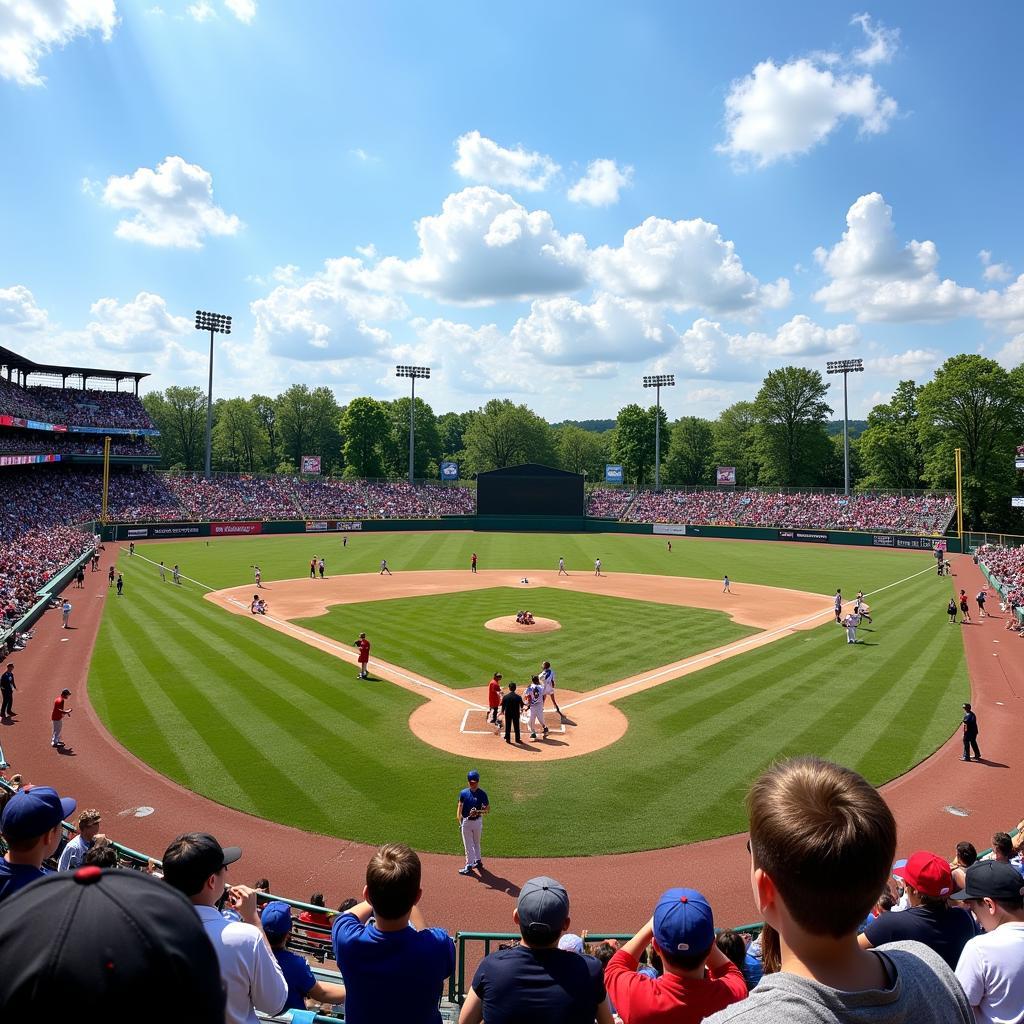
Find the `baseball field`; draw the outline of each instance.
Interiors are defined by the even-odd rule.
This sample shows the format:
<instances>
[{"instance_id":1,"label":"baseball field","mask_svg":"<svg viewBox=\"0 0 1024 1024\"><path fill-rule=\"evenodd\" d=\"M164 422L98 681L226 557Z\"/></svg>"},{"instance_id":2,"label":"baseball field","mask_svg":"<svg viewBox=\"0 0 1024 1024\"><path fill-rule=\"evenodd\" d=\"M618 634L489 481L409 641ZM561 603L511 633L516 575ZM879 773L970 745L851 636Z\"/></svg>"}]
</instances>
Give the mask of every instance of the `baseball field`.
<instances>
[{"instance_id":1,"label":"baseball field","mask_svg":"<svg viewBox=\"0 0 1024 1024\"><path fill-rule=\"evenodd\" d=\"M680 539L618 535L438 533L355 534L344 549L340 535L149 542L119 554L125 597L108 601L90 670L90 699L108 728L129 750L164 775L223 804L303 829L370 843L399 838L422 850L456 853L455 792L468 767L478 767L495 812L488 823L488 851L495 855L573 856L666 847L743 829L742 797L752 777L775 757L813 752L850 765L878 784L906 772L946 740L953 729L947 710L969 697L961 631L944 623L949 582L936 579L930 553L819 546ZM558 697L566 718L547 741L509 747L484 724L486 682L494 670L524 685L545 658L558 670ZM847 599L864 590L873 618L850 646L830 611L837 586ZM552 633L501 632L492 624L526 608L559 624ZM370 680L357 680L353 642L361 630L372 640ZM248 614L256 564L262 571L268 616ZM162 581L156 565L181 565L182 584ZM326 559L325 580L307 578L313 555ZM565 557L569 579L556 577L558 558ZM723 573L731 578L733 595L721 594ZM384 557L395 575L377 573ZM469 573L474 550L482 572ZM592 573L597 556L607 576Z\"/></svg>"}]
</instances>

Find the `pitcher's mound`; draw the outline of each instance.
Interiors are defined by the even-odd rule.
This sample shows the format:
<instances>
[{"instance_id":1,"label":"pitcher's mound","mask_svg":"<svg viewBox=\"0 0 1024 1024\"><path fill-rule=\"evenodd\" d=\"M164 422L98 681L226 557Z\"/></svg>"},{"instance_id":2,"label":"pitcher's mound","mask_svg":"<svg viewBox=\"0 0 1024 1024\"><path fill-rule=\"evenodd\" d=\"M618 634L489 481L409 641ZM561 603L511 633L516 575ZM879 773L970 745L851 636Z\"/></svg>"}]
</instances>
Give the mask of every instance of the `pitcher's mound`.
<instances>
[{"instance_id":1,"label":"pitcher's mound","mask_svg":"<svg viewBox=\"0 0 1024 1024\"><path fill-rule=\"evenodd\" d=\"M515 615L510 615L489 620L484 624L486 628L497 632L531 634L550 632L561 629L561 624L556 620L548 618L536 617L533 625L524 625L517 623Z\"/></svg>"}]
</instances>

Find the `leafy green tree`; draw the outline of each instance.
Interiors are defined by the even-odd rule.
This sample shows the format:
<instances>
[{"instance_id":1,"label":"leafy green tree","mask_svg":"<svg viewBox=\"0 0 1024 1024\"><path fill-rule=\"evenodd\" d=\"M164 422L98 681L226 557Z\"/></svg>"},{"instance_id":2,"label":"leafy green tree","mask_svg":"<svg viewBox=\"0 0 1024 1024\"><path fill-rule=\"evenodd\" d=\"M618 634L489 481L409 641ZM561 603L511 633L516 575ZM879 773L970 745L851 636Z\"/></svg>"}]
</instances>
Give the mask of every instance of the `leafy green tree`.
<instances>
[{"instance_id":1,"label":"leafy green tree","mask_svg":"<svg viewBox=\"0 0 1024 1024\"><path fill-rule=\"evenodd\" d=\"M594 483L604 481L604 466L608 460L608 442L604 435L583 429L574 425L564 425L554 429L558 454L559 468L573 473L586 475L588 482Z\"/></svg>"},{"instance_id":2,"label":"leafy green tree","mask_svg":"<svg viewBox=\"0 0 1024 1024\"><path fill-rule=\"evenodd\" d=\"M665 478L668 483L691 485L714 483L714 433L711 421L697 417L689 416L682 418L671 425L671 441L665 463Z\"/></svg>"},{"instance_id":3,"label":"leafy green tree","mask_svg":"<svg viewBox=\"0 0 1024 1024\"><path fill-rule=\"evenodd\" d=\"M473 414L465 413L447 412L437 418L437 426L440 448L440 455L442 459L454 459L458 457L464 448L464 435Z\"/></svg>"},{"instance_id":4,"label":"leafy green tree","mask_svg":"<svg viewBox=\"0 0 1024 1024\"><path fill-rule=\"evenodd\" d=\"M279 460L280 442L277 427L277 408L276 401L268 396L256 394L249 400L261 425L266 441L266 453L264 466L268 471L275 470Z\"/></svg>"},{"instance_id":5,"label":"leafy green tree","mask_svg":"<svg viewBox=\"0 0 1024 1024\"><path fill-rule=\"evenodd\" d=\"M933 379L921 388L918 400L920 435L925 454L925 477L930 486L948 488L955 485L955 449L959 447L962 453L963 491L965 523L972 528L1000 528L1014 521L1009 500L1015 489L1014 452L1024 430L1024 372L1020 367L1010 373L996 362L979 355L964 354L950 357L937 371Z\"/></svg>"},{"instance_id":6,"label":"leafy green tree","mask_svg":"<svg viewBox=\"0 0 1024 1024\"><path fill-rule=\"evenodd\" d=\"M219 401L215 404L216 422L213 432L214 458L219 467L235 471L256 472L264 467L267 453L265 435L259 418L251 402L243 398L238 397Z\"/></svg>"},{"instance_id":7,"label":"leafy green tree","mask_svg":"<svg viewBox=\"0 0 1024 1024\"><path fill-rule=\"evenodd\" d=\"M859 439L859 449L865 476L859 479L859 486L870 489L914 489L923 486L924 458L919 429L918 401L921 389L914 381L906 380L899 383L890 401L875 406L868 415L868 425Z\"/></svg>"},{"instance_id":8,"label":"leafy green tree","mask_svg":"<svg viewBox=\"0 0 1024 1024\"><path fill-rule=\"evenodd\" d=\"M341 417L341 433L343 440L343 451L347 475L354 477L378 477L384 475L382 447L391 425L386 409L382 403L370 397L357 397L350 402Z\"/></svg>"},{"instance_id":9,"label":"leafy green tree","mask_svg":"<svg viewBox=\"0 0 1024 1024\"><path fill-rule=\"evenodd\" d=\"M340 459L339 407L332 391L323 385L311 391L306 385L295 384L289 388L276 399L276 426L280 436L283 454L288 461L299 466L303 455L320 455L323 461L322 468L324 473L330 472Z\"/></svg>"},{"instance_id":10,"label":"leafy green tree","mask_svg":"<svg viewBox=\"0 0 1024 1024\"><path fill-rule=\"evenodd\" d=\"M464 434L464 447L471 474L525 463L554 464L555 456L551 429L547 423L524 405L516 405L509 400L492 399L472 416Z\"/></svg>"},{"instance_id":11,"label":"leafy green tree","mask_svg":"<svg viewBox=\"0 0 1024 1024\"><path fill-rule=\"evenodd\" d=\"M396 476L408 476L410 398L402 398L383 404L389 421L389 428L383 442L384 460L388 474ZM437 463L441 453L436 417L431 407L421 399L417 397L414 416L414 474L417 479L427 477L430 464L434 464L434 476L437 476Z\"/></svg>"},{"instance_id":12,"label":"leafy green tree","mask_svg":"<svg viewBox=\"0 0 1024 1024\"><path fill-rule=\"evenodd\" d=\"M828 389L819 372L801 367L788 366L769 372L755 400L757 423L755 437L760 464L759 483L794 486L820 484L826 476L832 449L825 428L827 417L832 411L826 400Z\"/></svg>"},{"instance_id":13,"label":"leafy green tree","mask_svg":"<svg viewBox=\"0 0 1024 1024\"><path fill-rule=\"evenodd\" d=\"M161 432L158 444L164 466L180 465L189 470L203 469L205 459L206 395L200 388L171 386L163 392L151 392L143 397L143 404L154 423Z\"/></svg>"},{"instance_id":14,"label":"leafy green tree","mask_svg":"<svg viewBox=\"0 0 1024 1024\"><path fill-rule=\"evenodd\" d=\"M730 466L736 469L737 486L751 486L757 483L759 475L759 464L756 445L757 414L754 403L749 401L740 401L723 410L712 426L714 438L713 453L714 466Z\"/></svg>"},{"instance_id":15,"label":"leafy green tree","mask_svg":"<svg viewBox=\"0 0 1024 1024\"><path fill-rule=\"evenodd\" d=\"M617 416L612 452L613 460L623 466L624 480L640 487L654 480L656 405L645 409L634 402L620 410ZM660 440L663 460L671 441L665 409L660 410L661 417Z\"/></svg>"}]
</instances>

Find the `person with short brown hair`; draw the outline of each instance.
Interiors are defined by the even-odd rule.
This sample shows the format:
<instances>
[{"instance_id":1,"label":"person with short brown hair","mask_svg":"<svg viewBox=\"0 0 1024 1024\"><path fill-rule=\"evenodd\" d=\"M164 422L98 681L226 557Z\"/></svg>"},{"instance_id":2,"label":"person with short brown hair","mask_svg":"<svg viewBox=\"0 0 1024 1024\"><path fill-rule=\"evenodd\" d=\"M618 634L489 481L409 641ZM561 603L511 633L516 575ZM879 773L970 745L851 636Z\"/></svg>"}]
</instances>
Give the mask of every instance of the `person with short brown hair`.
<instances>
[{"instance_id":1,"label":"person with short brown hair","mask_svg":"<svg viewBox=\"0 0 1024 1024\"><path fill-rule=\"evenodd\" d=\"M747 799L750 827L751 887L760 917L779 934L781 961L780 973L766 974L746 999L706 1019L717 1022L740 1020L747 1024L807 1024L834 1021L848 1023L913 1020L917 1024L972 1024L972 1013L951 969L936 953L918 942L894 942L869 950L858 946L857 931L886 885L895 853L897 825L881 794L856 772L817 758L803 757L774 764L753 783Z\"/></svg>"},{"instance_id":2,"label":"person with short brown hair","mask_svg":"<svg viewBox=\"0 0 1024 1024\"><path fill-rule=\"evenodd\" d=\"M86 855L92 847L97 838L100 829L101 819L100 812L93 808L81 811L78 818L78 835L67 844L61 854L58 864L58 871L75 870L84 863Z\"/></svg>"},{"instance_id":3,"label":"person with short brown hair","mask_svg":"<svg viewBox=\"0 0 1024 1024\"><path fill-rule=\"evenodd\" d=\"M334 957L346 982L346 1020L351 1024L385 1021L401 1021L405 1024L441 1024L439 1005L445 981L455 968L455 944L442 928L428 928L418 904L422 896L420 859L406 844L393 843L380 847L367 865L363 901L336 917L332 931Z\"/></svg>"}]
</instances>

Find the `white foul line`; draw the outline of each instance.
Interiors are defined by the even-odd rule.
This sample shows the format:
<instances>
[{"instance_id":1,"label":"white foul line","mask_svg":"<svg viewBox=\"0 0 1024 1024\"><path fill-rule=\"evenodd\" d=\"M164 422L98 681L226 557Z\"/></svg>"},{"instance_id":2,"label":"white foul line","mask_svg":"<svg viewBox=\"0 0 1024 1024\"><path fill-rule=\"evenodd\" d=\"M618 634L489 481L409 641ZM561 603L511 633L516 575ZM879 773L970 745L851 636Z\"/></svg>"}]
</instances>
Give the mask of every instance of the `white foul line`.
<instances>
[{"instance_id":1,"label":"white foul line","mask_svg":"<svg viewBox=\"0 0 1024 1024\"><path fill-rule=\"evenodd\" d=\"M272 622L299 638L315 638L317 642L350 659L354 659L354 653L345 646L336 643L323 635L269 615L257 616L268 622ZM388 674L397 676L411 685L425 689L467 705L472 709L487 710L481 705L458 695L444 688L413 677L390 665L386 670ZM211 593L216 593L215 589L180 573L180 577L196 584ZM247 604L229 596L224 599L239 608L247 609ZM137 553L132 557L141 558L155 566L159 564ZM378 672L382 671L379 663L368 662L368 665L374 665Z\"/></svg>"},{"instance_id":2,"label":"white foul line","mask_svg":"<svg viewBox=\"0 0 1024 1024\"><path fill-rule=\"evenodd\" d=\"M667 675L675 675L692 666L715 660L739 651L756 641L761 643L767 638L790 632L798 627L815 619L834 612L834 606L768 632L759 632L738 642L732 646L691 658L611 689L604 689L565 705L566 709L633 688ZM930 567L903 579L886 585L865 595L869 597L935 570Z\"/></svg>"}]
</instances>

